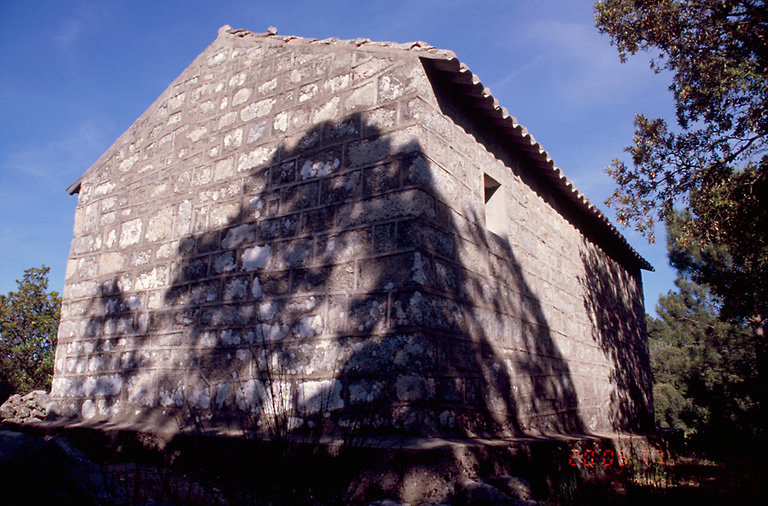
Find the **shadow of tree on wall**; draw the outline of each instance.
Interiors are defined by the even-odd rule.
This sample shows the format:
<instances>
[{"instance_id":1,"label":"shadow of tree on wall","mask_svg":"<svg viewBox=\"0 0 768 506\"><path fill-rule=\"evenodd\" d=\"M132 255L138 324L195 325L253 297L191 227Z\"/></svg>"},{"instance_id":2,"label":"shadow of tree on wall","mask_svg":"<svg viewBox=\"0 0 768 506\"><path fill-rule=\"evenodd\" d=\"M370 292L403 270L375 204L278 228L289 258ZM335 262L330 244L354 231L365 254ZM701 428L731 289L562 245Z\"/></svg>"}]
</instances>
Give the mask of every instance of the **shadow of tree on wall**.
<instances>
[{"instance_id":1,"label":"shadow of tree on wall","mask_svg":"<svg viewBox=\"0 0 768 506\"><path fill-rule=\"evenodd\" d=\"M289 145L284 142L268 161L247 169L242 186L231 187L238 198L226 199L230 180L217 187L223 201L238 203L231 214L217 223L213 206L199 231L181 239L168 290L139 292L120 287L117 279L104 284L90 306L86 335L96 337L86 352L89 375L109 368L119 373L99 376L85 391L100 412L150 412L153 405L176 417L185 427L232 426L272 437L293 433L360 431L373 434L489 436L507 437L531 433L584 433L568 362L559 351L540 304L528 283L509 243L484 229L484 217L465 209L464 219L452 213L431 174L429 159L416 140L397 144L358 114L315 127ZM464 265L463 240L487 254L488 271L480 276L477 265Z\"/></svg>"},{"instance_id":2,"label":"shadow of tree on wall","mask_svg":"<svg viewBox=\"0 0 768 506\"><path fill-rule=\"evenodd\" d=\"M584 291L584 307L591 320L593 338L612 365L609 378L612 385L610 401L610 420L615 430L651 432L654 426L651 387L652 382L645 327L645 314L642 304L642 294L631 294L627 277L613 262L599 256L592 250L580 253L585 269L584 277L579 279Z\"/></svg>"}]
</instances>

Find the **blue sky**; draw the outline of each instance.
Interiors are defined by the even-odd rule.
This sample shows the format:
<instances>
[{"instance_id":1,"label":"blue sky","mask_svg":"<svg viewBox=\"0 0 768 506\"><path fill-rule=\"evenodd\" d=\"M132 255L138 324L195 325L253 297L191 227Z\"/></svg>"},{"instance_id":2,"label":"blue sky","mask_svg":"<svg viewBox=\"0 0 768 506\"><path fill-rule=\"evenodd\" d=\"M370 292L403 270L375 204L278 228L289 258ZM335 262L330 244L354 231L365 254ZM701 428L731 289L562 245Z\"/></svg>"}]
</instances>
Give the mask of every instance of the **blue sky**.
<instances>
[{"instance_id":1,"label":"blue sky","mask_svg":"<svg viewBox=\"0 0 768 506\"><path fill-rule=\"evenodd\" d=\"M613 189L613 181L602 171L632 140L634 113L673 119L673 102L668 90L669 76L654 74L648 67L648 55L640 55L621 65L615 48L594 27L592 2L588 0L472 0L263 2L259 1L66 1L0 0L0 189L0 294L14 289L25 268L45 264L51 267L51 288L61 292L71 237L76 198L64 192L133 122L171 82L216 37L217 29L224 24L259 32L272 25L282 34L319 38L332 37L404 42L419 40L454 51L545 148L576 186L615 222L615 214L602 203ZM663 231L654 245L630 230L623 230L630 243L657 268L655 273L643 272L647 310L652 313L659 295L673 288L674 273L667 265Z\"/></svg>"}]
</instances>

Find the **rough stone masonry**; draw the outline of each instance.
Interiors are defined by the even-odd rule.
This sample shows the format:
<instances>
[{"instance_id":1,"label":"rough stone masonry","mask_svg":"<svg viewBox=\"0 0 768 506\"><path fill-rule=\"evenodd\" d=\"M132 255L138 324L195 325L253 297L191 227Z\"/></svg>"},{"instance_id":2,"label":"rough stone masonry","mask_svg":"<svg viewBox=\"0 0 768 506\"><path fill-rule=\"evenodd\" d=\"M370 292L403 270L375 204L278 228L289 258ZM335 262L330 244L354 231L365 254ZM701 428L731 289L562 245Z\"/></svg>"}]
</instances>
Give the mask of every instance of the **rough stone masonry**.
<instances>
[{"instance_id":1,"label":"rough stone masonry","mask_svg":"<svg viewBox=\"0 0 768 506\"><path fill-rule=\"evenodd\" d=\"M61 414L80 420L147 424L166 417L181 428L234 426L267 435L307 432L511 437L516 435L641 430L651 423L650 381L640 271L650 268L597 209L568 181L541 147L454 55L421 42L403 44L280 36L273 30L260 34L227 27L73 186L78 202L64 294L52 394Z\"/></svg>"}]
</instances>

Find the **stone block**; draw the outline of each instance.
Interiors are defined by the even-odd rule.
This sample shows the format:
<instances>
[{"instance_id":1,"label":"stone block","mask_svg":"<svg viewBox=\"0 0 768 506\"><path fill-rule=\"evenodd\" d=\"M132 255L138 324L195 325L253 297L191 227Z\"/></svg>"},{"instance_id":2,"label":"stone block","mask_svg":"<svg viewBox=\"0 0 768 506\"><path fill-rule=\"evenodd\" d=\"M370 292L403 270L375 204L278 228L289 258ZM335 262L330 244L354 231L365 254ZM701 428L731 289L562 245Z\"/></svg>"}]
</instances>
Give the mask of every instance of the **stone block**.
<instances>
[{"instance_id":1,"label":"stone block","mask_svg":"<svg viewBox=\"0 0 768 506\"><path fill-rule=\"evenodd\" d=\"M344 402L341 396L342 386L341 382L334 379L329 380L308 381L298 384L298 413L307 414L323 413L335 410L344 408Z\"/></svg>"},{"instance_id":2,"label":"stone block","mask_svg":"<svg viewBox=\"0 0 768 506\"><path fill-rule=\"evenodd\" d=\"M364 333L380 331L387 327L388 299L386 295L371 295L361 299L356 298L352 300L349 309L348 326L351 331Z\"/></svg>"},{"instance_id":3,"label":"stone block","mask_svg":"<svg viewBox=\"0 0 768 506\"><path fill-rule=\"evenodd\" d=\"M328 291L351 293L354 288L354 265L350 263L344 264L298 269L294 270L292 285L292 292L296 294L309 293L324 293Z\"/></svg>"},{"instance_id":4,"label":"stone block","mask_svg":"<svg viewBox=\"0 0 768 506\"><path fill-rule=\"evenodd\" d=\"M374 104L375 100L376 87L375 83L369 82L355 89L350 93L347 96L344 102L344 106L346 110L351 111L358 109L364 109L368 108Z\"/></svg>"},{"instance_id":5,"label":"stone block","mask_svg":"<svg viewBox=\"0 0 768 506\"><path fill-rule=\"evenodd\" d=\"M259 223L258 228L258 235L259 239L267 241L282 238L292 237L296 234L300 227L301 214L291 214L291 215L283 216L264 220Z\"/></svg>"},{"instance_id":6,"label":"stone block","mask_svg":"<svg viewBox=\"0 0 768 506\"><path fill-rule=\"evenodd\" d=\"M362 171L349 172L343 175L324 179L322 182L320 197L320 202L324 204L333 204L349 200L360 198L362 191Z\"/></svg>"},{"instance_id":7,"label":"stone block","mask_svg":"<svg viewBox=\"0 0 768 506\"><path fill-rule=\"evenodd\" d=\"M418 133L416 127L411 127L390 134L350 143L348 146L347 158L350 165L354 167L363 166L368 164L382 161L390 157L399 157L419 150Z\"/></svg>"},{"instance_id":8,"label":"stone block","mask_svg":"<svg viewBox=\"0 0 768 506\"><path fill-rule=\"evenodd\" d=\"M411 252L387 256L380 256L359 261L359 269L357 281L357 290L365 292L380 291L390 291L415 285L412 275L414 256Z\"/></svg>"},{"instance_id":9,"label":"stone block","mask_svg":"<svg viewBox=\"0 0 768 506\"><path fill-rule=\"evenodd\" d=\"M311 182L309 183L292 185L283 189L281 193L281 199L280 206L281 212L292 212L304 209L310 207L315 207L318 203L318 182Z\"/></svg>"},{"instance_id":10,"label":"stone block","mask_svg":"<svg viewBox=\"0 0 768 506\"><path fill-rule=\"evenodd\" d=\"M270 183L273 185L281 185L291 183L296 179L296 161L291 161L279 165L273 168L270 172L271 179Z\"/></svg>"},{"instance_id":11,"label":"stone block","mask_svg":"<svg viewBox=\"0 0 768 506\"><path fill-rule=\"evenodd\" d=\"M330 121L323 123L322 128L324 142L328 144L337 144L340 142L359 138L361 128L359 118L354 115L347 117L343 117L336 121Z\"/></svg>"},{"instance_id":12,"label":"stone block","mask_svg":"<svg viewBox=\"0 0 768 506\"><path fill-rule=\"evenodd\" d=\"M379 194L398 189L401 185L401 179L402 169L400 161L396 161L388 164L374 166L363 171L363 197L368 197Z\"/></svg>"}]
</instances>

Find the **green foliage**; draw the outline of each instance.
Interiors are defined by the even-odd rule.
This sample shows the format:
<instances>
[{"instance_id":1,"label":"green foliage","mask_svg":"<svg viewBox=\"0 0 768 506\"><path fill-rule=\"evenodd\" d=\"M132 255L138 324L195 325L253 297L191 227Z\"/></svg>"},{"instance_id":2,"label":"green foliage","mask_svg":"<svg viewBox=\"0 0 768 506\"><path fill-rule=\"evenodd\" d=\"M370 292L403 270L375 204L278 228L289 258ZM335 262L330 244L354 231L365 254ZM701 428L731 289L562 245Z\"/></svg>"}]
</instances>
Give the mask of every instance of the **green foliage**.
<instances>
[{"instance_id":1,"label":"green foliage","mask_svg":"<svg viewBox=\"0 0 768 506\"><path fill-rule=\"evenodd\" d=\"M747 322L757 331L764 333L765 317L768 313L768 236L765 232L768 228L768 173L758 174L750 168L707 187L707 196L692 200L692 211L681 215L671 215L668 221L670 231L676 238L670 245L669 256L672 265L698 283L705 285L722 300L721 314L726 318Z\"/></svg>"},{"instance_id":2,"label":"green foliage","mask_svg":"<svg viewBox=\"0 0 768 506\"><path fill-rule=\"evenodd\" d=\"M657 209L664 218L678 198L685 199L690 192L729 177L737 166L743 169L750 164L754 170L764 171L768 117L766 103L768 96L768 10L762 0L607 0L596 3L596 24L601 33L608 33L623 59L642 50L659 53L650 64L656 71L669 70L673 75L670 90L674 93L679 131L673 133L662 119L650 120L641 115L636 116L636 135L634 145L628 149L635 166L631 168L616 160L610 170L620 186L610 201L617 207L621 221L632 222L645 233L651 234L654 217L642 218L649 210Z\"/></svg>"},{"instance_id":3,"label":"green foliage","mask_svg":"<svg viewBox=\"0 0 768 506\"><path fill-rule=\"evenodd\" d=\"M735 444L737 438L742 443L761 434L762 422L759 411L759 386L757 364L759 342L747 325L725 320L720 316L721 302L705 286L695 283L682 272L675 282L677 290L661 296L657 308L658 318L647 317L652 372L654 376L654 396L656 423L660 428L682 428L688 433L708 441ZM670 228L670 252L678 248L674 231Z\"/></svg>"},{"instance_id":4,"label":"green foliage","mask_svg":"<svg viewBox=\"0 0 768 506\"><path fill-rule=\"evenodd\" d=\"M763 0L604 0L595 4L597 29L609 35L623 59L642 50L653 53L651 67L658 72L667 71L672 75L671 89L676 103L677 128L673 129L663 120L636 115L634 144L625 150L631 155L632 165L616 159L607 170L618 186L606 203L615 208L620 223L633 226L652 241L655 222L672 219L676 208L684 207L689 212L680 224L679 245L689 253L683 257L687 272L722 298L726 316L750 321L755 334L763 336L768 302L768 241L764 232L768 227L768 8Z\"/></svg>"},{"instance_id":5,"label":"green foliage","mask_svg":"<svg viewBox=\"0 0 768 506\"><path fill-rule=\"evenodd\" d=\"M18 290L4 295L0 295L0 381L10 387L13 392L21 393L36 389L50 389L58 324L60 316L61 299L57 292L47 292L49 267L25 269L23 279L17 280Z\"/></svg>"}]
</instances>

